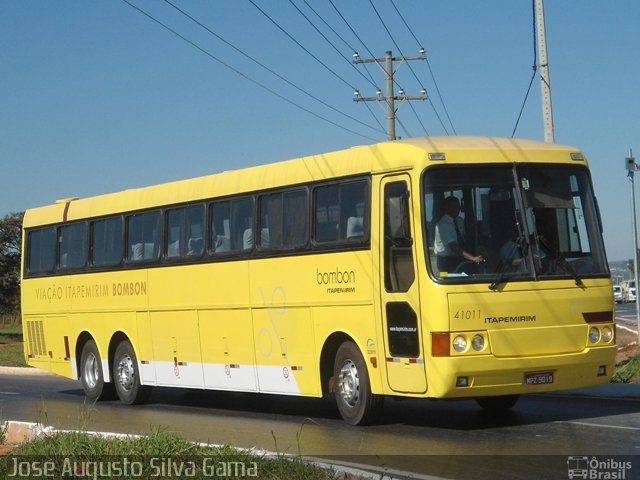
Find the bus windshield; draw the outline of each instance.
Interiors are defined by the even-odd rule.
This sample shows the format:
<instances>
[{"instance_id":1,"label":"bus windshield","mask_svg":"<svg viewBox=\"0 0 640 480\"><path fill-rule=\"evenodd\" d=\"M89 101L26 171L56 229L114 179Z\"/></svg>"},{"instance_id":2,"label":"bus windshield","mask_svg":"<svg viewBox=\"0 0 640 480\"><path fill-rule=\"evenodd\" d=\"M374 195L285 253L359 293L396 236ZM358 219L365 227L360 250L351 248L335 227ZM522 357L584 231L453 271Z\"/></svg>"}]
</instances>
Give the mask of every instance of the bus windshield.
<instances>
[{"instance_id":1,"label":"bus windshield","mask_svg":"<svg viewBox=\"0 0 640 480\"><path fill-rule=\"evenodd\" d=\"M575 166L531 164L525 165L445 166L429 168L423 174L423 208L427 263L431 274L437 281L452 282L490 283L492 288L508 281L571 278L580 286L584 277L605 276L609 274L601 233L600 220L587 169Z\"/></svg>"}]
</instances>

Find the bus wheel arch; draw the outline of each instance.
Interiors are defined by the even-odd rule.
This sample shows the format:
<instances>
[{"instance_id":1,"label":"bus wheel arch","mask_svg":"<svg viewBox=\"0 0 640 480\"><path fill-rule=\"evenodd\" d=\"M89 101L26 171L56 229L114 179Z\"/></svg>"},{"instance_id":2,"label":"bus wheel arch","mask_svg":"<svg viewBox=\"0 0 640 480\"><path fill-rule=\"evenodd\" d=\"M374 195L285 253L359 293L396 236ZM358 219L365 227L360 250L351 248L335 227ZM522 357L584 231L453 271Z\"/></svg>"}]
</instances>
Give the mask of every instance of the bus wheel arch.
<instances>
[{"instance_id":1,"label":"bus wheel arch","mask_svg":"<svg viewBox=\"0 0 640 480\"><path fill-rule=\"evenodd\" d=\"M103 368L103 364L98 347L94 339L89 333L85 331L80 334L76 343L76 356L78 376L84 390L86 397L93 401L106 400L113 398L113 383L106 383Z\"/></svg>"},{"instance_id":2,"label":"bus wheel arch","mask_svg":"<svg viewBox=\"0 0 640 480\"><path fill-rule=\"evenodd\" d=\"M323 395L335 391L334 367L336 354L341 344L348 341L353 342L353 339L348 335L342 332L335 332L326 339L322 348L320 359L320 374L322 390Z\"/></svg>"}]
</instances>

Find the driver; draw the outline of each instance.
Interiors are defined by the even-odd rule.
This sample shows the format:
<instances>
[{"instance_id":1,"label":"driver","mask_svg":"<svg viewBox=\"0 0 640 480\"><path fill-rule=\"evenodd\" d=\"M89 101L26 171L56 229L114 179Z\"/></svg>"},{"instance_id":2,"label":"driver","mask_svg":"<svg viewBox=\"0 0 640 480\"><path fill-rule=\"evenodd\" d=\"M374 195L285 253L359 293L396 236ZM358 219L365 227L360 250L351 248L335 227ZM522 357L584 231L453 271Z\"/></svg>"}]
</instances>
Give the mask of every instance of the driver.
<instances>
[{"instance_id":1,"label":"driver","mask_svg":"<svg viewBox=\"0 0 640 480\"><path fill-rule=\"evenodd\" d=\"M448 196L444 202L444 213L436 225L435 232L434 251L437 257L437 267L440 272L454 272L462 261L469 261L475 263L480 263L484 262L483 256L475 256L463 249L464 239L464 224L463 220L459 215L461 209L459 200L454 196Z\"/></svg>"}]
</instances>

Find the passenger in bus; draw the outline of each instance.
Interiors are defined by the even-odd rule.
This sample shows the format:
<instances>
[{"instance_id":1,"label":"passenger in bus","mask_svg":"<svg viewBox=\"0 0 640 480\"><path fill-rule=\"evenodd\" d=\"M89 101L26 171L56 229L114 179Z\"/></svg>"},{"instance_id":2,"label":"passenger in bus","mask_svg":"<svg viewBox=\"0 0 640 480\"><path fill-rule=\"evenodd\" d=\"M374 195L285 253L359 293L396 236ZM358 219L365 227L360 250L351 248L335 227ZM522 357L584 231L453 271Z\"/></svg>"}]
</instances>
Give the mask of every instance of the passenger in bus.
<instances>
[{"instance_id":1,"label":"passenger in bus","mask_svg":"<svg viewBox=\"0 0 640 480\"><path fill-rule=\"evenodd\" d=\"M526 270L522 253L522 249L518 243L514 239L510 239L502 245L499 251L501 261L505 263L505 271L522 271Z\"/></svg>"},{"instance_id":2,"label":"passenger in bus","mask_svg":"<svg viewBox=\"0 0 640 480\"><path fill-rule=\"evenodd\" d=\"M462 263L466 261L477 263L481 263L485 261L481 255L474 255L464 249L464 224L463 220L459 215L461 209L459 200L454 196L448 196L444 202L444 213L436 225L435 232L434 250L437 260L437 267L440 272L456 272Z\"/></svg>"}]
</instances>

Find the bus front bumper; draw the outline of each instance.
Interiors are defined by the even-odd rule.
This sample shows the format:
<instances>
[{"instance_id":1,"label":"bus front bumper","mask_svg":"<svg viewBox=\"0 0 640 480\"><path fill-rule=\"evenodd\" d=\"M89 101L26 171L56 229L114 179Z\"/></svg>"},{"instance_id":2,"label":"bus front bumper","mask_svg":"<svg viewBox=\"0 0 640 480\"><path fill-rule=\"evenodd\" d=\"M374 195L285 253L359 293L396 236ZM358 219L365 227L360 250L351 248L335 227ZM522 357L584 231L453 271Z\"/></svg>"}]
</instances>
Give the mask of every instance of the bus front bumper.
<instances>
[{"instance_id":1,"label":"bus front bumper","mask_svg":"<svg viewBox=\"0 0 640 480\"><path fill-rule=\"evenodd\" d=\"M499 358L489 355L432 358L428 370L428 397L443 398L463 398L534 393L581 388L609 383L615 367L615 356L617 349L615 345L587 349L580 353L555 355L543 357L521 357Z\"/></svg>"}]
</instances>

